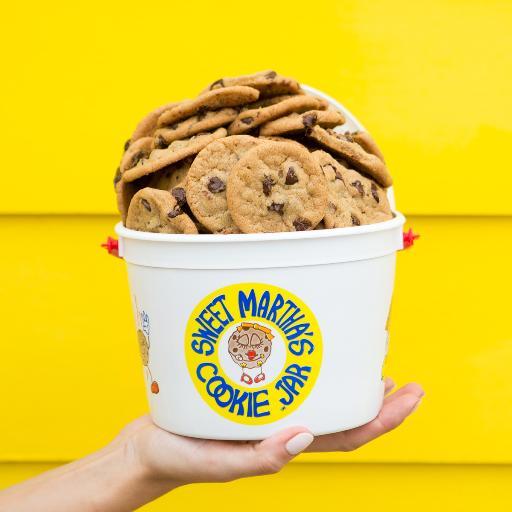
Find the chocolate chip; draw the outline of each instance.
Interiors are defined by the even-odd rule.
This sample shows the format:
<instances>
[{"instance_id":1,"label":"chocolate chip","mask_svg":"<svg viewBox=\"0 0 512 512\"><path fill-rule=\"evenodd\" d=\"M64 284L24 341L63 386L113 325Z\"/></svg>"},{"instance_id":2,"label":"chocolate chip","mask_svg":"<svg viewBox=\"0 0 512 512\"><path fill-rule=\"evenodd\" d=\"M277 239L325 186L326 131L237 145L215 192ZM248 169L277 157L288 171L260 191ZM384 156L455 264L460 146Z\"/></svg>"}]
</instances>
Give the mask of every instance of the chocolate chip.
<instances>
[{"instance_id":1,"label":"chocolate chip","mask_svg":"<svg viewBox=\"0 0 512 512\"><path fill-rule=\"evenodd\" d=\"M147 211L151 212L151 206L149 202L146 199L142 198L141 201L142 204Z\"/></svg>"},{"instance_id":2,"label":"chocolate chip","mask_svg":"<svg viewBox=\"0 0 512 512\"><path fill-rule=\"evenodd\" d=\"M352 214L351 216L352 224L355 226L360 226L360 221L357 217Z\"/></svg>"},{"instance_id":3,"label":"chocolate chip","mask_svg":"<svg viewBox=\"0 0 512 512\"><path fill-rule=\"evenodd\" d=\"M139 162L148 156L146 152L144 151L137 151L132 157L128 168L132 168L136 166Z\"/></svg>"},{"instance_id":4,"label":"chocolate chip","mask_svg":"<svg viewBox=\"0 0 512 512\"><path fill-rule=\"evenodd\" d=\"M124 151L126 151L129 147L131 143L131 141L129 138L124 144Z\"/></svg>"},{"instance_id":5,"label":"chocolate chip","mask_svg":"<svg viewBox=\"0 0 512 512\"><path fill-rule=\"evenodd\" d=\"M270 79L274 79L277 75L278 74L274 71L272 71L268 72L265 76L265 78Z\"/></svg>"},{"instance_id":6,"label":"chocolate chip","mask_svg":"<svg viewBox=\"0 0 512 512\"><path fill-rule=\"evenodd\" d=\"M316 113L310 113L308 114L304 114L302 117L303 124L306 129L306 130L310 130L314 127L317 122L318 118Z\"/></svg>"},{"instance_id":7,"label":"chocolate chip","mask_svg":"<svg viewBox=\"0 0 512 512\"><path fill-rule=\"evenodd\" d=\"M283 215L284 211L284 203L278 203L272 202L270 206L268 206L268 210L271 211L273 211L281 215Z\"/></svg>"},{"instance_id":8,"label":"chocolate chip","mask_svg":"<svg viewBox=\"0 0 512 512\"><path fill-rule=\"evenodd\" d=\"M122 176L119 166L116 170L116 171L113 182L115 187L120 180L121 180Z\"/></svg>"},{"instance_id":9,"label":"chocolate chip","mask_svg":"<svg viewBox=\"0 0 512 512\"><path fill-rule=\"evenodd\" d=\"M218 80L217 80L210 85L210 90L212 90L216 88L220 88L225 87L224 83L222 78Z\"/></svg>"},{"instance_id":10,"label":"chocolate chip","mask_svg":"<svg viewBox=\"0 0 512 512\"><path fill-rule=\"evenodd\" d=\"M167 216L172 219L183 213L183 212L178 204L174 209L168 212Z\"/></svg>"},{"instance_id":11,"label":"chocolate chip","mask_svg":"<svg viewBox=\"0 0 512 512\"><path fill-rule=\"evenodd\" d=\"M222 192L226 189L226 185L225 184L222 180L215 176L211 178L210 179L207 186L208 190L213 193L218 193Z\"/></svg>"},{"instance_id":12,"label":"chocolate chip","mask_svg":"<svg viewBox=\"0 0 512 512\"><path fill-rule=\"evenodd\" d=\"M254 118L249 116L249 117L242 118L240 121L245 124L249 125L250 124L254 121Z\"/></svg>"},{"instance_id":13,"label":"chocolate chip","mask_svg":"<svg viewBox=\"0 0 512 512\"><path fill-rule=\"evenodd\" d=\"M380 201L379 195L378 194L378 190L376 184L372 182L371 185L371 193L376 202L379 203Z\"/></svg>"},{"instance_id":14,"label":"chocolate chip","mask_svg":"<svg viewBox=\"0 0 512 512\"><path fill-rule=\"evenodd\" d=\"M168 143L165 140L161 135L158 135L155 140L155 148L160 149L164 149L168 147Z\"/></svg>"},{"instance_id":15,"label":"chocolate chip","mask_svg":"<svg viewBox=\"0 0 512 512\"><path fill-rule=\"evenodd\" d=\"M333 164L324 164L326 165L322 165L322 170L326 168L326 167L330 167L334 172L334 179L343 181L343 177L336 168ZM325 171L324 172L325 174Z\"/></svg>"},{"instance_id":16,"label":"chocolate chip","mask_svg":"<svg viewBox=\"0 0 512 512\"><path fill-rule=\"evenodd\" d=\"M329 203L328 205L329 207L333 212L337 211L337 207L334 203L330 202Z\"/></svg>"},{"instance_id":17,"label":"chocolate chip","mask_svg":"<svg viewBox=\"0 0 512 512\"><path fill-rule=\"evenodd\" d=\"M263 188L263 192L265 196L269 196L271 193L273 185L275 185L275 181L274 180L271 176L265 175L262 184Z\"/></svg>"},{"instance_id":18,"label":"chocolate chip","mask_svg":"<svg viewBox=\"0 0 512 512\"><path fill-rule=\"evenodd\" d=\"M355 187L361 196L364 196L364 188L360 180L357 180L351 183L351 185Z\"/></svg>"},{"instance_id":19,"label":"chocolate chip","mask_svg":"<svg viewBox=\"0 0 512 512\"><path fill-rule=\"evenodd\" d=\"M310 229L312 225L310 221L306 219L302 218L299 217L293 221L293 224L297 232L298 231L302 231Z\"/></svg>"},{"instance_id":20,"label":"chocolate chip","mask_svg":"<svg viewBox=\"0 0 512 512\"><path fill-rule=\"evenodd\" d=\"M172 189L171 193L172 195L176 200L179 206L183 207L186 203L186 193L184 188L181 187L177 187Z\"/></svg>"},{"instance_id":21,"label":"chocolate chip","mask_svg":"<svg viewBox=\"0 0 512 512\"><path fill-rule=\"evenodd\" d=\"M286 185L291 185L296 184L299 180L294 168L289 166L286 177L285 182Z\"/></svg>"},{"instance_id":22,"label":"chocolate chip","mask_svg":"<svg viewBox=\"0 0 512 512\"><path fill-rule=\"evenodd\" d=\"M208 113L208 108L204 106L202 106L197 110L196 115L198 121L202 120L206 115L207 111Z\"/></svg>"}]
</instances>

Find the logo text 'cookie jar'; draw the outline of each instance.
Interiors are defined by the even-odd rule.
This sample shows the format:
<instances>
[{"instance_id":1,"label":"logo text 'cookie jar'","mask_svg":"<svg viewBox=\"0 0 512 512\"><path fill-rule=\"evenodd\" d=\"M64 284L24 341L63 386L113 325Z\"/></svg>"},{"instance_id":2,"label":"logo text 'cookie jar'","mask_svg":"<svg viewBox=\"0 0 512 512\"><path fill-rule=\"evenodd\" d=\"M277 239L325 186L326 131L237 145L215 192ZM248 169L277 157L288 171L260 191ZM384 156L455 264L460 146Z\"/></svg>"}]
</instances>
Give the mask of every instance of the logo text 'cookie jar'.
<instances>
[{"instance_id":1,"label":"logo text 'cookie jar'","mask_svg":"<svg viewBox=\"0 0 512 512\"><path fill-rule=\"evenodd\" d=\"M256 283L242 283L221 288L204 298L192 312L188 320L185 338L185 352L190 375L199 393L206 403L219 414L234 422L256 425L274 422L289 414L302 404L311 391L319 372L322 358L322 340L319 325L313 313L301 299L286 290L272 285Z\"/></svg>"}]
</instances>

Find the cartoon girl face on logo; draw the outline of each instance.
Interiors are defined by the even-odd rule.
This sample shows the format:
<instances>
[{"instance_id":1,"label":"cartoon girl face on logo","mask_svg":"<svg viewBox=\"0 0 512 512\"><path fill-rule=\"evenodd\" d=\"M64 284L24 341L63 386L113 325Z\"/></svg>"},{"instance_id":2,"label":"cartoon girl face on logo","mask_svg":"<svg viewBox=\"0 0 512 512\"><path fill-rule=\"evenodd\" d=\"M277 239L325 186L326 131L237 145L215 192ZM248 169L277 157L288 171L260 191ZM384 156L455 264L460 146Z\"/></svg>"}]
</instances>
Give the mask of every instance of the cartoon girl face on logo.
<instances>
[{"instance_id":1,"label":"cartoon girl face on logo","mask_svg":"<svg viewBox=\"0 0 512 512\"><path fill-rule=\"evenodd\" d=\"M228 341L228 351L233 361L240 366L242 372L240 381L247 385L260 382L266 379L263 370L263 366L271 354L273 334L270 329L256 323L244 323L239 325L231 335ZM258 367L260 371L253 378L246 370L253 369Z\"/></svg>"}]
</instances>

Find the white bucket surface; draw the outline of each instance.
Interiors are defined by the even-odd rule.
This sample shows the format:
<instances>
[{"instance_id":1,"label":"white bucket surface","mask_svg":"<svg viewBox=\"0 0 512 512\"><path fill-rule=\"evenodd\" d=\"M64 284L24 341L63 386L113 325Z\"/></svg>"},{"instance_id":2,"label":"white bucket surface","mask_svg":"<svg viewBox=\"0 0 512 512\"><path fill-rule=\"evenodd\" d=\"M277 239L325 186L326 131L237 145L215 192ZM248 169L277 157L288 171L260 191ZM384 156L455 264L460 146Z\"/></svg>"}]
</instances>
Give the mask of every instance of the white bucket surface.
<instances>
[{"instance_id":1,"label":"white bucket surface","mask_svg":"<svg viewBox=\"0 0 512 512\"><path fill-rule=\"evenodd\" d=\"M387 321L393 289L396 251L403 248L402 227L406 219L397 212L393 219L382 223L345 228L302 232L225 235L180 235L148 233L130 230L118 223L119 255L126 260L139 339L142 347L145 379L152 418L159 427L178 434L202 438L243 440L262 439L284 427L298 425L306 426L316 435L345 430L364 424L377 416L383 400L382 366L387 349ZM348 116L347 130L363 128L339 103L311 88L306 89L327 99Z\"/></svg>"},{"instance_id":2,"label":"white bucket surface","mask_svg":"<svg viewBox=\"0 0 512 512\"><path fill-rule=\"evenodd\" d=\"M261 439L285 426L304 425L316 435L348 429L368 422L377 415L383 400L382 368L387 346L386 325L393 288L396 251L403 247L402 230L404 219L400 213L390 221L366 226L292 233L228 235L171 235L146 233L126 229L119 223L115 230L120 237L120 252L127 264L137 326L149 347L145 375L151 414L156 424L169 431L188 436L218 439ZM241 340L234 344L233 334Z\"/></svg>"}]
</instances>

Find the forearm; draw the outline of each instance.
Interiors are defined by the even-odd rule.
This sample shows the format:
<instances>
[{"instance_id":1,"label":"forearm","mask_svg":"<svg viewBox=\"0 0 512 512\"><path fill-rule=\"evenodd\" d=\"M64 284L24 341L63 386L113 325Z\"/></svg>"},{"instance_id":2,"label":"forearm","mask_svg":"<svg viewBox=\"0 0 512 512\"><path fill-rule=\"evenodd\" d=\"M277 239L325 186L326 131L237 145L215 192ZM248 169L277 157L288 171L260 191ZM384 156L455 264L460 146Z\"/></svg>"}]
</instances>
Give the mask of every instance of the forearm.
<instances>
[{"instance_id":1,"label":"forearm","mask_svg":"<svg viewBox=\"0 0 512 512\"><path fill-rule=\"evenodd\" d=\"M42 512L97 512L116 512L131 511L178 486L173 482L166 479L157 479L140 464L129 443L116 441L105 448L84 458L43 474L35 478L0 492L0 512L32 512L36 510Z\"/></svg>"}]
</instances>

